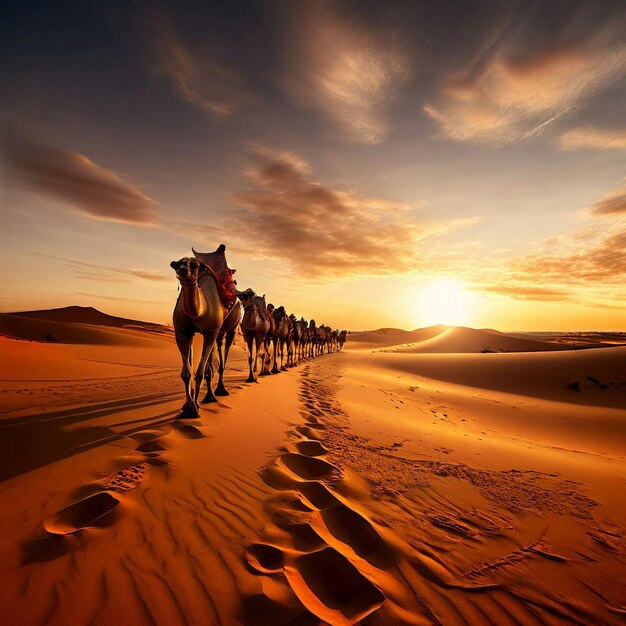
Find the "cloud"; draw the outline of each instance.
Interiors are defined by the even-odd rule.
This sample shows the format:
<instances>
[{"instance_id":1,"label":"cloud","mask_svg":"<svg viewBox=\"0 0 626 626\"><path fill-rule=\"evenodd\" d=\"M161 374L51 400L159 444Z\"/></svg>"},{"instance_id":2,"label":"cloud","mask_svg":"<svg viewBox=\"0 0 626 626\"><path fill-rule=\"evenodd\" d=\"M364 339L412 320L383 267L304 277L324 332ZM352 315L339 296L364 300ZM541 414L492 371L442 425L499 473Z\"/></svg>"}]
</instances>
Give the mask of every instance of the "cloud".
<instances>
[{"instance_id":1,"label":"cloud","mask_svg":"<svg viewBox=\"0 0 626 626\"><path fill-rule=\"evenodd\" d=\"M437 123L443 136L460 141L470 141L490 143L505 143L531 137L540 133L552 123L580 107L588 100L619 80L626 72L626 45L613 42L614 37L602 33L577 39L577 43L554 43L549 47L529 49L513 37L494 48L487 59L480 58L480 66L473 66L446 79L436 102L425 106L423 112Z\"/></svg>"},{"instance_id":2,"label":"cloud","mask_svg":"<svg viewBox=\"0 0 626 626\"><path fill-rule=\"evenodd\" d=\"M559 140L560 147L564 150L587 149L626 149L626 129L605 129L592 126L586 126L572 129L562 134Z\"/></svg>"},{"instance_id":3,"label":"cloud","mask_svg":"<svg viewBox=\"0 0 626 626\"><path fill-rule=\"evenodd\" d=\"M535 245L534 249L522 255L509 257L488 265L469 260L462 265L468 280L474 282L473 290L507 296L516 300L568 301L587 306L601 306L613 302L621 302L626 281L626 205L626 185L607 195L578 216L585 220L579 229L543 239ZM611 219L599 221L594 214L611 215Z\"/></svg>"},{"instance_id":4,"label":"cloud","mask_svg":"<svg viewBox=\"0 0 626 626\"><path fill-rule=\"evenodd\" d=\"M130 302L134 303L155 304L159 304L163 301L157 300L146 300L116 296L112 296L85 292L76 292L76 295L87 297L91 299L95 299L118 302Z\"/></svg>"},{"instance_id":5,"label":"cloud","mask_svg":"<svg viewBox=\"0 0 626 626\"><path fill-rule=\"evenodd\" d=\"M293 15L287 47L288 62L283 84L291 96L302 105L316 109L334 121L345 136L360 143L373 144L382 142L391 127L387 110L396 97L401 86L409 77L409 61L401 46L394 38L377 29L368 30L331 10L329 3L297 4L297 15Z\"/></svg>"},{"instance_id":6,"label":"cloud","mask_svg":"<svg viewBox=\"0 0 626 626\"><path fill-rule=\"evenodd\" d=\"M148 35L149 47L155 63L155 72L168 79L174 89L184 100L215 117L224 117L230 115L242 104L246 97L245 91L237 74L216 58L212 51L204 47L201 53L194 52L181 38L172 20L165 10L161 8L152 11Z\"/></svg>"},{"instance_id":7,"label":"cloud","mask_svg":"<svg viewBox=\"0 0 626 626\"><path fill-rule=\"evenodd\" d=\"M507 296L513 299L522 300L547 301L561 301L570 299L570 294L562 290L534 286L521 284L517 285L505 284L498 284L494 285L479 285L471 287L471 290Z\"/></svg>"},{"instance_id":8,"label":"cloud","mask_svg":"<svg viewBox=\"0 0 626 626\"><path fill-rule=\"evenodd\" d=\"M59 261L74 271L78 278L112 283L127 282L132 279L138 279L156 282L171 281L171 275L158 272L154 270L142 268L127 268L106 266L73 259L69 259L50 255L40 254L42 256Z\"/></svg>"},{"instance_id":9,"label":"cloud","mask_svg":"<svg viewBox=\"0 0 626 626\"><path fill-rule=\"evenodd\" d=\"M512 277L522 279L535 284L565 285L570 284L587 284L592 286L605 285L623 285L626 280L626 226L619 222L613 229L598 229L592 237L588 232L584 238L577 237L577 232L562 236L556 244L557 248L553 253L539 251L511 260L509 266Z\"/></svg>"},{"instance_id":10,"label":"cloud","mask_svg":"<svg viewBox=\"0 0 626 626\"><path fill-rule=\"evenodd\" d=\"M15 183L18 187L52 197L65 202L84 215L93 219L127 223L137 225L153 225L156 220L154 211L155 203L137 188L118 174L95 163L83 154L34 142L17 133L6 133L3 156L11 182Z\"/></svg>"},{"instance_id":11,"label":"cloud","mask_svg":"<svg viewBox=\"0 0 626 626\"><path fill-rule=\"evenodd\" d=\"M621 187L605 196L591 205L588 210L591 214L602 215L619 215L626 214L626 184L621 186Z\"/></svg>"},{"instance_id":12,"label":"cloud","mask_svg":"<svg viewBox=\"0 0 626 626\"><path fill-rule=\"evenodd\" d=\"M232 196L233 208L221 226L235 233L235 245L255 256L276 259L289 265L308 280L322 280L334 277L398 274L422 270L428 265L427 254L422 244L427 239L467 224L467 220L436 223L417 219L415 207L384 199L364 196L354 189L338 189L313 179L308 164L290 153L256 149L253 154L254 165L247 172L249 188Z\"/></svg>"}]
</instances>

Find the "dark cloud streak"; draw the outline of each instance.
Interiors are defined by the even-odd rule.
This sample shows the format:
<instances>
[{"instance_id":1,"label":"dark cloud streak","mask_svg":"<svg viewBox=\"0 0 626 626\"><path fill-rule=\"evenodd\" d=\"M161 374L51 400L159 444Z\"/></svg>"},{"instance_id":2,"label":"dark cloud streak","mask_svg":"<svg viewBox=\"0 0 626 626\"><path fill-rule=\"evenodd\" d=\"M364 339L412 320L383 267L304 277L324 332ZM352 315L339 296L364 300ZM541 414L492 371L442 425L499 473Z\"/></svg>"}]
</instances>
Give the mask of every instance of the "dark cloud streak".
<instances>
[{"instance_id":1,"label":"dark cloud streak","mask_svg":"<svg viewBox=\"0 0 626 626\"><path fill-rule=\"evenodd\" d=\"M82 154L32 141L22 134L14 132L5 132L3 159L9 181L19 188L49 196L67 203L84 215L93 219L112 221L146 226L155 224L155 203L136 187L116 173L97 164Z\"/></svg>"},{"instance_id":2,"label":"dark cloud streak","mask_svg":"<svg viewBox=\"0 0 626 626\"><path fill-rule=\"evenodd\" d=\"M249 254L283 260L301 274L316 279L350 276L387 275L423 270L427 263L420 243L427 238L446 232L462 223L458 221L436 223L418 219L415 208L385 199L366 197L354 190L336 189L312 179L308 165L301 158L287 152L277 152L256 148L253 166L248 172L251 187L231 197L234 207L223 225L237 233L240 248L247 248Z\"/></svg>"}]
</instances>

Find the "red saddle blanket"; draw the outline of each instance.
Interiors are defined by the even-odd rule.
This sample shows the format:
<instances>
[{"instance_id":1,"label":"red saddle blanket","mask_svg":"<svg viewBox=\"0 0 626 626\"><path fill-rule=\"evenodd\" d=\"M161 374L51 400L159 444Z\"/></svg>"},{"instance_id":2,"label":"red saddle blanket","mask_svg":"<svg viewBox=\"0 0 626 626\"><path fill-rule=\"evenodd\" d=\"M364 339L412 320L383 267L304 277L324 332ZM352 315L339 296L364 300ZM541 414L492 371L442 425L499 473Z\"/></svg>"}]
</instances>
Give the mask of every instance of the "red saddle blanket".
<instances>
[{"instance_id":1,"label":"red saddle blanket","mask_svg":"<svg viewBox=\"0 0 626 626\"><path fill-rule=\"evenodd\" d=\"M228 267L225 255L225 245L221 244L216 251L208 253L197 252L192 248L193 255L204 264L200 274L201 275L209 274L215 279L219 296L223 306L229 311L234 305L237 299L236 288L232 277L236 270L232 270Z\"/></svg>"}]
</instances>

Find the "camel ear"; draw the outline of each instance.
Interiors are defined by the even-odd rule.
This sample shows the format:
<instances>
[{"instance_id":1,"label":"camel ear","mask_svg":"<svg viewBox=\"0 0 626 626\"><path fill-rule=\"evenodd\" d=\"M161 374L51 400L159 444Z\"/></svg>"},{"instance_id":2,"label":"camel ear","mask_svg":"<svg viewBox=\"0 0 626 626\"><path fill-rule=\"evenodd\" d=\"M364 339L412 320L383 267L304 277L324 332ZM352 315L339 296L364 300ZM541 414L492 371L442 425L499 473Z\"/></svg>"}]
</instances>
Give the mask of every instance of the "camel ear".
<instances>
[{"instance_id":1,"label":"camel ear","mask_svg":"<svg viewBox=\"0 0 626 626\"><path fill-rule=\"evenodd\" d=\"M190 267L193 269L197 269L200 267L201 263L197 259L193 258L190 261Z\"/></svg>"},{"instance_id":2,"label":"camel ear","mask_svg":"<svg viewBox=\"0 0 626 626\"><path fill-rule=\"evenodd\" d=\"M171 267L175 270L177 270L180 264L180 262L178 261L173 261L170 263L170 267Z\"/></svg>"},{"instance_id":3,"label":"camel ear","mask_svg":"<svg viewBox=\"0 0 626 626\"><path fill-rule=\"evenodd\" d=\"M230 270L231 274L232 275L234 275L235 274L237 270L236 269L232 269Z\"/></svg>"}]
</instances>

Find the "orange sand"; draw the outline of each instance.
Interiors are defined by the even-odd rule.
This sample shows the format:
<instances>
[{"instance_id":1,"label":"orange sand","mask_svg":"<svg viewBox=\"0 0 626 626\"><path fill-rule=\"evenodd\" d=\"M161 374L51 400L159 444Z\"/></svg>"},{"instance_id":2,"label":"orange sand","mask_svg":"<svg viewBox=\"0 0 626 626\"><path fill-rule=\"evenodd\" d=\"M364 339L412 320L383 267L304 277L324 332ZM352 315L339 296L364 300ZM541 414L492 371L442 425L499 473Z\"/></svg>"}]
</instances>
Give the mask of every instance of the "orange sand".
<instances>
[{"instance_id":1,"label":"orange sand","mask_svg":"<svg viewBox=\"0 0 626 626\"><path fill-rule=\"evenodd\" d=\"M183 397L177 350L166 328L101 324L80 319L3 321L2 332L23 338L2 338L0 446L1 624L253 624L272 625L353 624L622 624L626 613L624 530L626 524L624 442L626 431L626 346L599 347L612 341L594 337L583 351L553 339L438 326L409 333L392 329L350 336L344 352L317 358L287 372L244 385L247 363L240 341L232 351L226 381L232 395L203 410L199 420L177 420ZM69 343L24 341L52 328Z\"/></svg>"}]
</instances>

